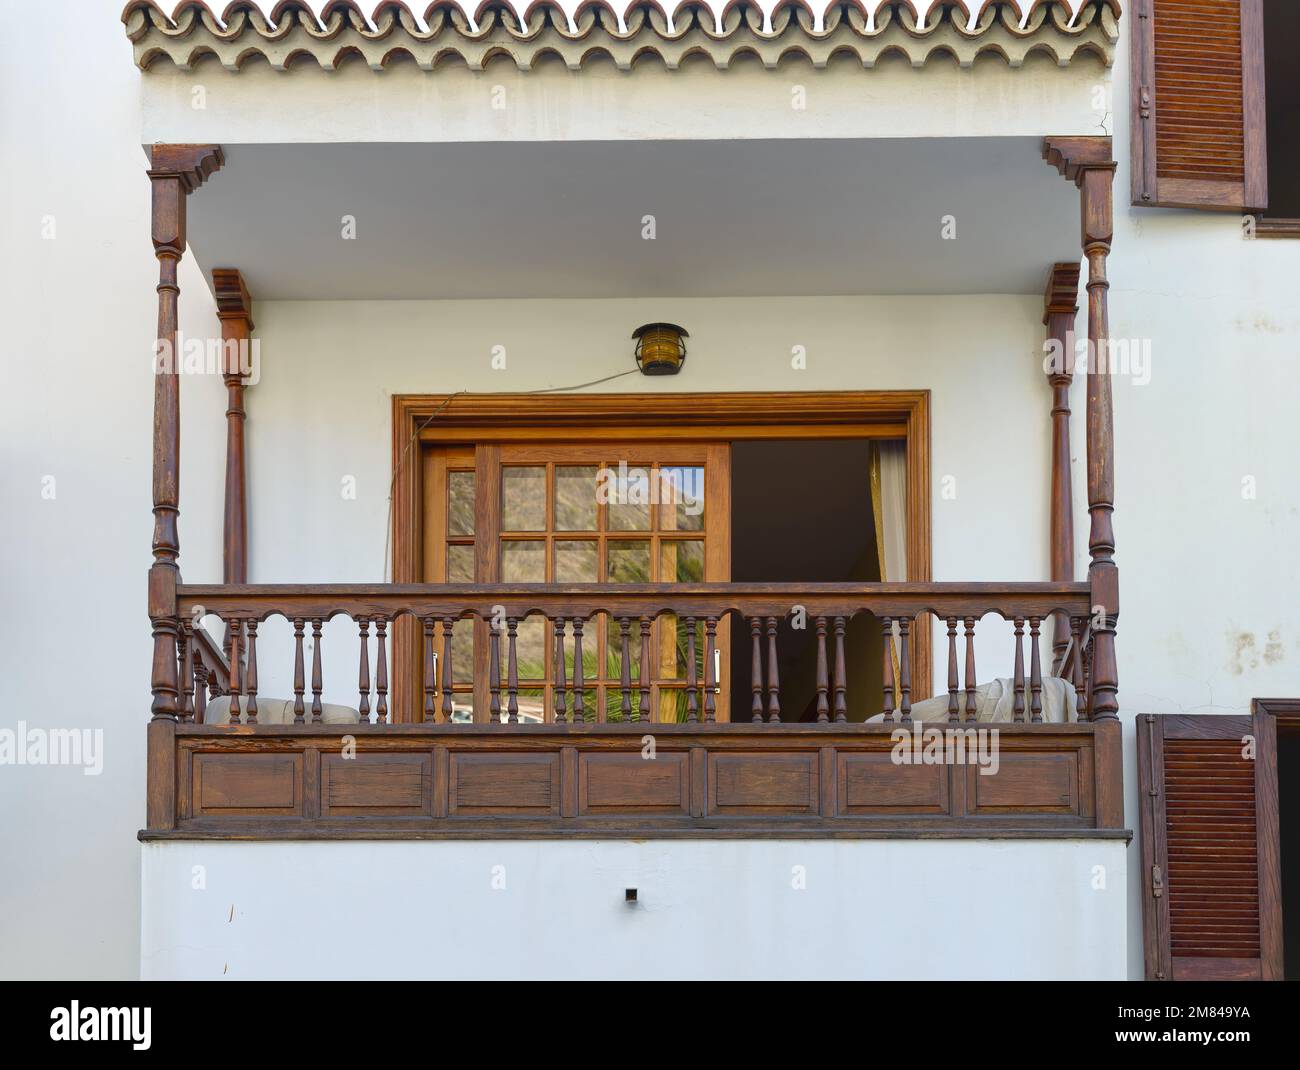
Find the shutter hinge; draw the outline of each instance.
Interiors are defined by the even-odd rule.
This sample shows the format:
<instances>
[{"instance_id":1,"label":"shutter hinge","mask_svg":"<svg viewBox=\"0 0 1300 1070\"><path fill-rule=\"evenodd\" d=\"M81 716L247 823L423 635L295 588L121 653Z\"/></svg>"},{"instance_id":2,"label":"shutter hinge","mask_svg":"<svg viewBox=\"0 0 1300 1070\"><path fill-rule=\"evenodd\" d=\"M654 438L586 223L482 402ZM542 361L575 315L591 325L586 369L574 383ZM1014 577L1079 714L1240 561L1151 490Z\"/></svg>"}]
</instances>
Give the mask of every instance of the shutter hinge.
<instances>
[{"instance_id":1,"label":"shutter hinge","mask_svg":"<svg viewBox=\"0 0 1300 1070\"><path fill-rule=\"evenodd\" d=\"M1154 898L1162 897L1164 890L1162 868L1158 865L1153 865L1151 872L1151 891Z\"/></svg>"},{"instance_id":2,"label":"shutter hinge","mask_svg":"<svg viewBox=\"0 0 1300 1070\"><path fill-rule=\"evenodd\" d=\"M1144 120L1150 119L1151 115L1151 91L1149 86L1142 85L1139 90L1140 118Z\"/></svg>"}]
</instances>

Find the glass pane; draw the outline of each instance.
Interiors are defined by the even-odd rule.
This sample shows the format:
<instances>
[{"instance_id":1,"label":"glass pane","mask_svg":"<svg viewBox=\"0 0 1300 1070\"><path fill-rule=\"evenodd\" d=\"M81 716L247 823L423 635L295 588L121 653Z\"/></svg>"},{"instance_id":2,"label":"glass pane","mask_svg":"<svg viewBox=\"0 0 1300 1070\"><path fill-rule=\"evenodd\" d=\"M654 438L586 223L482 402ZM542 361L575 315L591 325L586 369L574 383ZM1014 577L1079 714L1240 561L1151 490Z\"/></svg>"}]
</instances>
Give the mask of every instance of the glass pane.
<instances>
[{"instance_id":1,"label":"glass pane","mask_svg":"<svg viewBox=\"0 0 1300 1070\"><path fill-rule=\"evenodd\" d=\"M546 515L546 470L542 467L529 467L510 466L502 468L502 531L536 531L545 529Z\"/></svg>"},{"instance_id":2,"label":"glass pane","mask_svg":"<svg viewBox=\"0 0 1300 1070\"><path fill-rule=\"evenodd\" d=\"M546 677L547 622L541 615L533 615L519 623L516 636L517 677L519 680L544 681ZM503 644L503 654L508 655L508 646ZM503 667L503 673L508 673L508 665Z\"/></svg>"},{"instance_id":3,"label":"glass pane","mask_svg":"<svg viewBox=\"0 0 1300 1070\"><path fill-rule=\"evenodd\" d=\"M606 692L606 722L620 723L625 720L623 712L623 699L621 687L616 683L607 687ZM640 715L640 695L634 681L630 691L631 716L628 720L638 719Z\"/></svg>"},{"instance_id":4,"label":"glass pane","mask_svg":"<svg viewBox=\"0 0 1300 1070\"><path fill-rule=\"evenodd\" d=\"M609 467L601 471L602 480L600 488L602 499L608 503L607 528L612 531L641 531L650 529L651 473L648 468L628 465L624 462L615 467Z\"/></svg>"},{"instance_id":5,"label":"glass pane","mask_svg":"<svg viewBox=\"0 0 1300 1070\"><path fill-rule=\"evenodd\" d=\"M607 545L607 570L609 582L617 583L645 583L650 581L650 543L646 540L608 540Z\"/></svg>"},{"instance_id":6,"label":"glass pane","mask_svg":"<svg viewBox=\"0 0 1300 1070\"><path fill-rule=\"evenodd\" d=\"M660 582L671 583L703 582L704 577L704 542L700 540L666 540L661 543L661 561Z\"/></svg>"},{"instance_id":7,"label":"glass pane","mask_svg":"<svg viewBox=\"0 0 1300 1070\"><path fill-rule=\"evenodd\" d=\"M590 690L598 676L599 657L598 646L598 621L588 621L584 623L583 646L583 673L584 685ZM571 689L574 682L574 636L571 623L565 633L565 658L566 682Z\"/></svg>"},{"instance_id":8,"label":"glass pane","mask_svg":"<svg viewBox=\"0 0 1300 1070\"><path fill-rule=\"evenodd\" d=\"M688 630L684 619L671 614L667 614L659 619L659 653L657 671L659 680L687 680L688 656ZM705 638L703 622L697 618L695 625L695 660L697 681L702 685L704 680L704 668Z\"/></svg>"},{"instance_id":9,"label":"glass pane","mask_svg":"<svg viewBox=\"0 0 1300 1070\"><path fill-rule=\"evenodd\" d=\"M474 718L474 697L471 691L453 694L453 710L452 719L453 723L471 723Z\"/></svg>"},{"instance_id":10,"label":"glass pane","mask_svg":"<svg viewBox=\"0 0 1300 1070\"><path fill-rule=\"evenodd\" d=\"M659 526L662 531L704 531L704 468L697 466L677 466L661 469L659 482L660 498Z\"/></svg>"},{"instance_id":11,"label":"glass pane","mask_svg":"<svg viewBox=\"0 0 1300 1070\"><path fill-rule=\"evenodd\" d=\"M517 583L545 582L545 542L541 540L513 541L504 541L501 546L502 582Z\"/></svg>"},{"instance_id":12,"label":"glass pane","mask_svg":"<svg viewBox=\"0 0 1300 1070\"><path fill-rule=\"evenodd\" d=\"M471 544L453 544L447 546L447 583L473 583L475 579L475 547Z\"/></svg>"},{"instance_id":13,"label":"glass pane","mask_svg":"<svg viewBox=\"0 0 1300 1070\"><path fill-rule=\"evenodd\" d=\"M543 722L545 705L544 689L538 688L520 688L517 692L517 717L519 723L539 724ZM508 709L502 712L503 720L508 717Z\"/></svg>"},{"instance_id":14,"label":"glass pane","mask_svg":"<svg viewBox=\"0 0 1300 1070\"><path fill-rule=\"evenodd\" d=\"M447 533L452 536L471 535L475 534L475 494L474 487L475 473L471 471L453 471L448 473L448 500Z\"/></svg>"},{"instance_id":15,"label":"glass pane","mask_svg":"<svg viewBox=\"0 0 1300 1070\"><path fill-rule=\"evenodd\" d=\"M455 621L452 632L452 663L453 683L464 684L472 683L474 666L473 647L473 621L470 617ZM441 660L444 650L441 638L442 630L439 626L439 643L437 651ZM441 692L441 678L437 684ZM439 675L442 669L440 663Z\"/></svg>"},{"instance_id":16,"label":"glass pane","mask_svg":"<svg viewBox=\"0 0 1300 1070\"><path fill-rule=\"evenodd\" d=\"M556 540L555 545L555 580L559 583L597 582L599 578L598 569L598 544L593 540Z\"/></svg>"},{"instance_id":17,"label":"glass pane","mask_svg":"<svg viewBox=\"0 0 1300 1070\"><path fill-rule=\"evenodd\" d=\"M611 680L621 681L622 649L621 625L618 619L609 616L607 626L606 661L606 677ZM628 644L629 648L629 666L630 682L633 688L639 687L640 661L640 622L634 619L630 621ZM616 701L621 700L621 696L616 696Z\"/></svg>"},{"instance_id":18,"label":"glass pane","mask_svg":"<svg viewBox=\"0 0 1300 1070\"><path fill-rule=\"evenodd\" d=\"M681 723L687 721L687 693L685 689L661 687L659 691L659 707L657 720L661 722L674 723ZM700 714L697 708L697 719Z\"/></svg>"},{"instance_id":19,"label":"glass pane","mask_svg":"<svg viewBox=\"0 0 1300 1070\"><path fill-rule=\"evenodd\" d=\"M596 492L597 470L594 466L584 467L556 467L555 472L555 496L554 525L556 531L595 531L597 527L597 499Z\"/></svg>"}]
</instances>

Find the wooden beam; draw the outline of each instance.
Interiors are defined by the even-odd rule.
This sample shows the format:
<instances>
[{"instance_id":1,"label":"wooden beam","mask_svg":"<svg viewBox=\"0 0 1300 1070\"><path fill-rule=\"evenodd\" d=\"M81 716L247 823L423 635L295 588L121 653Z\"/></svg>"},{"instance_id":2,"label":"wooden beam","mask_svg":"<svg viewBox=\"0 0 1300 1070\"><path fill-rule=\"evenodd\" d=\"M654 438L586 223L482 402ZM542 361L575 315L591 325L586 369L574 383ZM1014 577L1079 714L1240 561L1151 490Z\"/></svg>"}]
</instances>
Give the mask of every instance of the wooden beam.
<instances>
[{"instance_id":1,"label":"wooden beam","mask_svg":"<svg viewBox=\"0 0 1300 1070\"><path fill-rule=\"evenodd\" d=\"M1055 581L1074 581L1074 557L1069 390L1072 383L1074 351L1074 325L1078 310L1079 262L1054 264L1049 274L1045 296L1044 324L1052 358L1045 371L1052 391L1051 423L1052 433L1050 518L1050 578ZM1071 637L1070 623L1062 613L1053 616L1053 670L1059 673Z\"/></svg>"},{"instance_id":2,"label":"wooden beam","mask_svg":"<svg viewBox=\"0 0 1300 1070\"><path fill-rule=\"evenodd\" d=\"M180 685L178 658L179 625L176 607L176 589L179 578L179 356L177 352L178 300L177 267L186 246L186 197L222 165L224 157L219 146L157 145L152 148L151 166L147 171L152 191L151 236L159 266L157 340L155 365L152 497L154 521L152 545L153 559L148 582L148 607L154 642L151 682L153 718L174 721L178 717Z\"/></svg>"},{"instance_id":3,"label":"wooden beam","mask_svg":"<svg viewBox=\"0 0 1300 1070\"><path fill-rule=\"evenodd\" d=\"M1087 262L1089 364L1087 384L1087 436L1090 573L1093 622L1093 640L1088 707L1093 720L1118 718L1115 631L1119 611L1118 570L1114 560L1115 540L1113 528L1114 476L1113 406L1110 367L1107 261L1113 237L1113 181L1116 168L1110 137L1047 138L1043 152L1044 158L1080 190L1082 252Z\"/></svg>"}]
</instances>

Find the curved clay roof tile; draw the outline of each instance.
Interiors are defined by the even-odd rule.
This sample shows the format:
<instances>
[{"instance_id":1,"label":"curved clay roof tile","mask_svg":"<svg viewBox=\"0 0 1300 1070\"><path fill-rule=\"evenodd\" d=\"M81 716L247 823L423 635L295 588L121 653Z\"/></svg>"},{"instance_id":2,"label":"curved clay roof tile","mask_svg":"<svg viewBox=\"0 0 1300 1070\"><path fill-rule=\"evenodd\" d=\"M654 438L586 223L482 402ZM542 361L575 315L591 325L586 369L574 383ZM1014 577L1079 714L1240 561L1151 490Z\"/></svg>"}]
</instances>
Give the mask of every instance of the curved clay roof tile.
<instances>
[{"instance_id":1,"label":"curved clay roof tile","mask_svg":"<svg viewBox=\"0 0 1300 1070\"><path fill-rule=\"evenodd\" d=\"M702 0L681 0L670 18L660 0L633 0L624 11L622 31L615 10L604 0L585 0L569 22L557 0L533 0L522 17L507 0L482 0L472 19L458 0L434 0L423 15L424 30L405 0L379 0L368 19L355 0L330 0L317 18L303 0L279 0L268 15L252 0L232 0L219 19L203 0L183 0L168 17L153 0L129 0L121 13L137 64L144 70L165 58L185 70L213 55L228 70L237 71L250 56L260 55L279 71L308 55L329 70L355 54L376 71L409 54L423 70L432 71L445 59L457 58L476 71L495 56L509 57L524 71L539 57L554 52L574 71L606 54L624 71L647 52L654 52L670 71L697 54L724 70L734 59L752 51L768 69L785 62L808 62L818 69L846 50L868 69L894 50L918 67L934 56L953 54L962 66L971 66L980 55L993 54L1018 67L1031 53L1043 50L1063 66L1082 55L1113 63L1119 0L1087 0L1076 17L1065 0L943 0L921 20L915 0L885 0L870 22L864 0L833 0L823 13L820 32L808 0L780 0L766 23L757 0L730 0L721 11L719 28L713 7Z\"/></svg>"}]
</instances>

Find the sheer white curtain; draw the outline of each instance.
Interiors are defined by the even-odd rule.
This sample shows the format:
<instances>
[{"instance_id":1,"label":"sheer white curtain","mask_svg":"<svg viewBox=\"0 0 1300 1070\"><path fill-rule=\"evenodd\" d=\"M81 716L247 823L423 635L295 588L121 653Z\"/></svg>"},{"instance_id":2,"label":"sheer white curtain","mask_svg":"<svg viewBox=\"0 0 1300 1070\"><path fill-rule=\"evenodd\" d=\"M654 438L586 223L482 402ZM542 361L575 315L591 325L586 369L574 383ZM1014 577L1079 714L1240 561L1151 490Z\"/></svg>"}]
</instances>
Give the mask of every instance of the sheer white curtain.
<instances>
[{"instance_id":1,"label":"sheer white curtain","mask_svg":"<svg viewBox=\"0 0 1300 1070\"><path fill-rule=\"evenodd\" d=\"M885 440L873 444L870 457L870 482L881 582L904 582L908 576L907 545L907 509L906 442L901 440ZM895 687L895 704L902 700L897 691L900 678L897 642L891 638L891 657ZM894 635L898 635L898 624L894 623Z\"/></svg>"},{"instance_id":2,"label":"sheer white curtain","mask_svg":"<svg viewBox=\"0 0 1300 1070\"><path fill-rule=\"evenodd\" d=\"M902 582L908 579L906 515L907 498L906 481L906 442L888 440L873 444L870 473L873 511L876 529L877 549L881 567L881 580L885 582Z\"/></svg>"}]
</instances>

